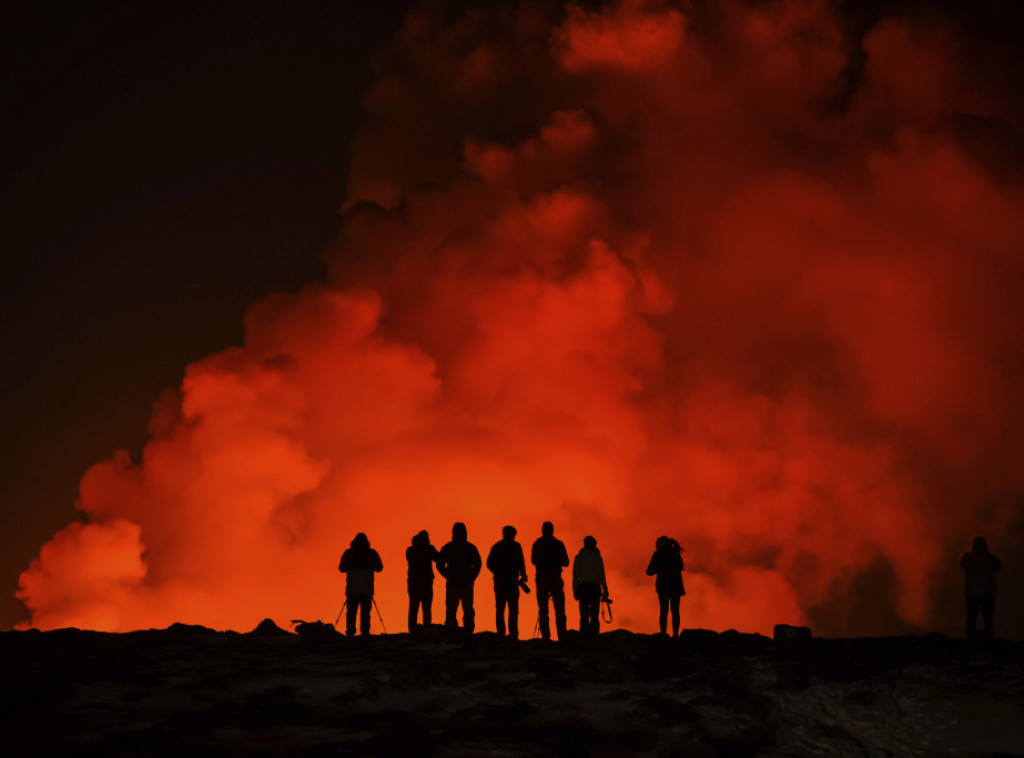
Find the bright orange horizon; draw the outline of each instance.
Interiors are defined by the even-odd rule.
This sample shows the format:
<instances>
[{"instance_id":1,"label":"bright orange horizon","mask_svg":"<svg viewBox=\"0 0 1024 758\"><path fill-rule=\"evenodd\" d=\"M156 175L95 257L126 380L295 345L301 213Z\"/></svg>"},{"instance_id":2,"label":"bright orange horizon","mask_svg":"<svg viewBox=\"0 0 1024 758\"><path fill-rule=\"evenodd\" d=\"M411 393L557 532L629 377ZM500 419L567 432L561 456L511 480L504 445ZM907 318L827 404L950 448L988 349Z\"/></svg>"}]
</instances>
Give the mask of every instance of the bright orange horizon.
<instances>
[{"instance_id":1,"label":"bright orange horizon","mask_svg":"<svg viewBox=\"0 0 1024 758\"><path fill-rule=\"evenodd\" d=\"M328 282L256 302L245 315L246 342L188 366L181 388L156 404L141 461L119 452L84 475L79 506L85 518L54 535L20 579L30 625L128 631L180 622L247 631L264 618L333 621L345 598L337 560L356 532L365 531L385 563L376 595L390 632L406 630L405 549L422 528L440 548L460 520L484 556L508 523L527 552L548 519L573 556L587 533L597 537L609 574L616 628L655 632L658 602L645 569L658 535L671 535L685 547L683 626L768 633L775 623L808 624L827 634L926 630L945 623L958 590L956 560L976 533L988 534L996 552L1018 517L1024 482L1022 399L1024 186L1001 168L1002 124L1020 130L1022 116L951 27L894 15L855 40L829 2L723 3L684 13L671 3L620 0L599 11L529 2L475 11L450 27L426 10L414 13L379 65L377 82L366 97L367 121L356 143L340 241L326 254ZM493 594L486 569L476 585L478 630L494 629ZM520 635L529 638L537 610L533 595L521 598ZM434 621L444 620L444 583L435 583Z\"/></svg>"}]
</instances>

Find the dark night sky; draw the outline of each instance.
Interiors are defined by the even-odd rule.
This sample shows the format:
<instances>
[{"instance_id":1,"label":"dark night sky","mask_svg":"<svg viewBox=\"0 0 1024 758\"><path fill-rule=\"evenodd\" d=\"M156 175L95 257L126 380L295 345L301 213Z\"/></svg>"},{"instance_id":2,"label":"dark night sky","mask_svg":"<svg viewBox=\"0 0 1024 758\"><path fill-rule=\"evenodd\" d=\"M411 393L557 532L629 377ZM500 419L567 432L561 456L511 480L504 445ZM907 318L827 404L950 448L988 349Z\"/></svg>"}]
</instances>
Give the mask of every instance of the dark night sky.
<instances>
[{"instance_id":1,"label":"dark night sky","mask_svg":"<svg viewBox=\"0 0 1024 758\"><path fill-rule=\"evenodd\" d=\"M359 97L369 80L371 52L398 28L410 0L160 2L19 3L0 12L0 209L0 246L4 262L0 308L0 342L5 365L0 388L3 470L0 479L0 628L9 628L24 615L13 595L19 575L45 540L74 517L73 506L81 473L119 448L142 449L151 404L164 388L178 385L188 362L240 341L244 308L267 292L294 290L323 276L319 255L337 229L337 210L344 193L348 144L360 120Z\"/></svg>"}]
</instances>

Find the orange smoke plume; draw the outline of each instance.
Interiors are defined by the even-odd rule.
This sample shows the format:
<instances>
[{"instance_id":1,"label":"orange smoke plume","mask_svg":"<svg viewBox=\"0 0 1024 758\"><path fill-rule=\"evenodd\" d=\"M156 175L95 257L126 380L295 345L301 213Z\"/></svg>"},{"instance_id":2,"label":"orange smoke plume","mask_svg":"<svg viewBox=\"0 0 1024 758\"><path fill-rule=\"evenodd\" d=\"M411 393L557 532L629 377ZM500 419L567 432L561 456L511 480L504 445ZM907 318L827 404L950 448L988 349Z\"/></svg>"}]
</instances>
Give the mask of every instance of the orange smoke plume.
<instances>
[{"instance_id":1,"label":"orange smoke plume","mask_svg":"<svg viewBox=\"0 0 1024 758\"><path fill-rule=\"evenodd\" d=\"M158 402L141 461L120 453L85 474L79 506L86 519L56 534L22 576L20 594L36 627L76 626L120 631L183 622L247 630L264 617L332 619L344 596L337 558L356 532L366 532L384 560L377 599L393 631L405 626L405 546L421 528L440 546L459 519L484 554L510 522L527 548L549 518L574 555L586 533L596 536L608 568L618 627L655 631L657 600L644 570L659 534L675 536L686 549L684 625L766 632L777 622L808 623L828 634L885 633L948 626L960 609L950 570L975 533L987 533L995 549L1021 541L1024 232L1020 99L993 75L993 60L939 19L895 16L858 26L825 1L682 3L621 0L596 8L525 2L471 11L452 21L430 11L413 13L380 64L363 131L355 146L341 238L327 256L330 283L265 299L246 313L246 342L188 367L181 389ZM493 628L489 581L477 585L479 628ZM523 600L522 629L533 626L532 600Z\"/></svg>"}]
</instances>

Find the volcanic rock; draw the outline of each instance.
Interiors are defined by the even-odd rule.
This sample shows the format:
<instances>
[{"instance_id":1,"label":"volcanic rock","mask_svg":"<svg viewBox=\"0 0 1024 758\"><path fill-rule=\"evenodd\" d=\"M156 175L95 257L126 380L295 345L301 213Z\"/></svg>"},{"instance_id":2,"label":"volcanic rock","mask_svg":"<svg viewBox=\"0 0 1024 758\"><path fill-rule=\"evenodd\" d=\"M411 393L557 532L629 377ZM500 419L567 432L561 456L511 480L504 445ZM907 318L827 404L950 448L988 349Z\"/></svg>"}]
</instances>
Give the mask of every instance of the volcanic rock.
<instances>
[{"instance_id":1,"label":"volcanic rock","mask_svg":"<svg viewBox=\"0 0 1024 758\"><path fill-rule=\"evenodd\" d=\"M330 629L329 644L309 644L309 639L264 622L247 635L182 626L120 635L73 631L0 633L2 727L5 755L179 755L183 754L505 756L847 756L1021 755L1024 742L1024 644L1000 641L980 650L940 636L869 639L810 639L796 646L753 635L687 629L679 639L617 631L564 643L536 640L512 641L487 632L467 637L436 627L413 634L347 638Z\"/></svg>"}]
</instances>

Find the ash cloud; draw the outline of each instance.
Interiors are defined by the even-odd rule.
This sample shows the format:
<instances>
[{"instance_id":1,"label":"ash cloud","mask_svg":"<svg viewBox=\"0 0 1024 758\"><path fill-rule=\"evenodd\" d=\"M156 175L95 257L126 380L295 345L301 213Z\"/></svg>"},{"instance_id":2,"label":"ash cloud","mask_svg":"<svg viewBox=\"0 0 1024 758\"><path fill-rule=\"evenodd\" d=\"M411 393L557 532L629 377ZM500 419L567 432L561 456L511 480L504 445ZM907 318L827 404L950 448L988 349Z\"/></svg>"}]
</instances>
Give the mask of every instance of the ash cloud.
<instances>
[{"instance_id":1,"label":"ash cloud","mask_svg":"<svg viewBox=\"0 0 1024 758\"><path fill-rule=\"evenodd\" d=\"M246 629L262 618L327 617L341 596L336 557L355 531L367 531L387 565L378 591L399 618L404 602L403 548L421 527L442 543L453 520L464 520L481 548L498 539L502 523L516 523L525 542L550 518L573 553L584 534L594 534L603 550L623 626L654 630L653 591L642 574L657 535L671 533L687 548L687 625L766 632L774 622L809 622L829 634L887 633L936 627L955 632L960 603L952 566L977 532L1005 555L1019 549L1024 457L1020 387L1024 378L1024 236L1020 87L1001 67L1014 55L1003 41L963 29L952 16L902 5L866 19L825 1L669 3L622 0L597 6L524 2L443 14L434 4L411 14L400 36L378 58L376 83L366 97L367 121L355 145L342 235L327 256L329 283L259 302L246 315L246 343L190 366L180 391L159 402L141 462L119 454L86 474L79 502L87 520L56 535L21 579L32 625L128 629L180 621ZM479 618L490 619L484 580Z\"/></svg>"}]
</instances>

